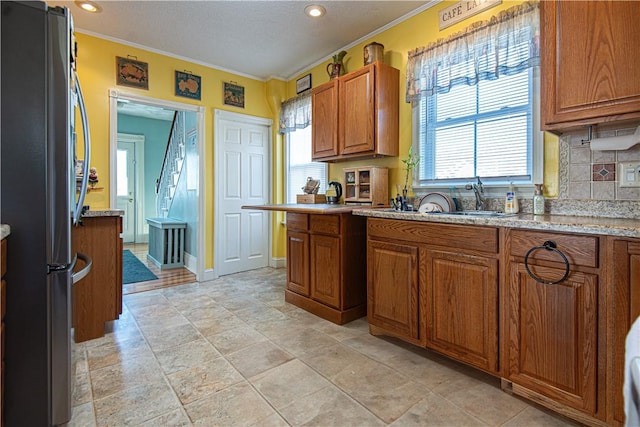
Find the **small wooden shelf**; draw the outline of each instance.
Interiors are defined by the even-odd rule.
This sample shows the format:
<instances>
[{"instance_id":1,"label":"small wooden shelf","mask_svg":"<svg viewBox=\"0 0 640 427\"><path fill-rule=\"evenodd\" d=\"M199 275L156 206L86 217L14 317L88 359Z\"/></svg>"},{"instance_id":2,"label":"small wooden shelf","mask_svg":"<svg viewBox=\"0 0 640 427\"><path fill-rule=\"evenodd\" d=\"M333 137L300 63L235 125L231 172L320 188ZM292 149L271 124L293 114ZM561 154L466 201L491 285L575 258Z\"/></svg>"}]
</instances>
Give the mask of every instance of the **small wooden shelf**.
<instances>
[{"instance_id":1,"label":"small wooden shelf","mask_svg":"<svg viewBox=\"0 0 640 427\"><path fill-rule=\"evenodd\" d=\"M351 169L344 169L345 195L345 203L360 204L376 206L379 205L386 205L389 203L388 194L388 168L371 166L372 167L366 167Z\"/></svg>"}]
</instances>

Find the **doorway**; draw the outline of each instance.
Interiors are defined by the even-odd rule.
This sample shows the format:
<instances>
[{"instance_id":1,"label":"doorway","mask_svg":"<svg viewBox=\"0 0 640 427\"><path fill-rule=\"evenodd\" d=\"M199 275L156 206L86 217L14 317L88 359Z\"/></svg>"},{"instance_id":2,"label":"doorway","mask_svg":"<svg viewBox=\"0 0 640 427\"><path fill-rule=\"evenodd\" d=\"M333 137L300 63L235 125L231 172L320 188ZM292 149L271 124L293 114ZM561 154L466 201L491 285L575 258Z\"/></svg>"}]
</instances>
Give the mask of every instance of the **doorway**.
<instances>
[{"instance_id":1,"label":"doorway","mask_svg":"<svg viewBox=\"0 0 640 427\"><path fill-rule=\"evenodd\" d=\"M188 149L190 158L184 163L189 165L189 196L182 198L179 212L168 212L171 217L183 220L181 212L188 212L189 237L185 243L185 267L196 274L196 280L201 280L204 276L204 243L203 234L204 202L201 190L204 186L203 175L200 171L204 171L204 107L200 107L125 93L115 90L110 90L110 170L115 172L110 174L110 205L122 209L125 213L123 220L123 238L125 243L148 243L149 227L145 219L166 216L165 212L159 212L156 194L156 180L160 174L175 113L181 111L189 118L190 134ZM149 132L139 130L130 123L146 123L152 123ZM125 111L131 114L120 114Z\"/></svg>"},{"instance_id":2,"label":"doorway","mask_svg":"<svg viewBox=\"0 0 640 427\"><path fill-rule=\"evenodd\" d=\"M271 120L215 109L214 116L215 139L214 150L216 176L215 185L216 202L214 240L215 265L216 275L220 276L269 266L271 242L270 215L267 211L241 209L245 205L260 205L268 203L270 199L271 167Z\"/></svg>"},{"instance_id":3,"label":"doorway","mask_svg":"<svg viewBox=\"0 0 640 427\"><path fill-rule=\"evenodd\" d=\"M144 135L138 135L118 133L117 148L117 208L124 211L123 226L123 243L141 243L148 242L148 235L145 231L144 224L145 213L148 209L144 202L144 182L142 178L144 174L144 145L145 139Z\"/></svg>"}]
</instances>

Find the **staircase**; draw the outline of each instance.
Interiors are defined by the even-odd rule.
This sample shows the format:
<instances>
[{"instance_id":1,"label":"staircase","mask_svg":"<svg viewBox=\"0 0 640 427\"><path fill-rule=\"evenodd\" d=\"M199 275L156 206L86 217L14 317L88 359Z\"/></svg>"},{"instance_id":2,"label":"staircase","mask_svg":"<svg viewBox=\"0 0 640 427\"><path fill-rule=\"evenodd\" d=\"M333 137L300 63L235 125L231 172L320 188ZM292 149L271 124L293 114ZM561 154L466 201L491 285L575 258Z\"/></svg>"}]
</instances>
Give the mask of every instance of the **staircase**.
<instances>
[{"instance_id":1,"label":"staircase","mask_svg":"<svg viewBox=\"0 0 640 427\"><path fill-rule=\"evenodd\" d=\"M166 218L171 207L186 154L185 112L181 111L177 111L174 115L171 131L168 142L161 171L160 176L156 181L156 209L159 217Z\"/></svg>"}]
</instances>

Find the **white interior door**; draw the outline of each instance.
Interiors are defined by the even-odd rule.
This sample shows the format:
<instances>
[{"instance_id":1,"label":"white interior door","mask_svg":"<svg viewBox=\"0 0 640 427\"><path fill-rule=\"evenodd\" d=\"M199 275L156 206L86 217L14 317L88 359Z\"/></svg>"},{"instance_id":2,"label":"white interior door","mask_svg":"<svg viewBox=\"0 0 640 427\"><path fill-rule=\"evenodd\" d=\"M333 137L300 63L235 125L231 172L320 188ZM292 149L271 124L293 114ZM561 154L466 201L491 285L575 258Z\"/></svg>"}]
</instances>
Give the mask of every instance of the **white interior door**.
<instances>
[{"instance_id":1,"label":"white interior door","mask_svg":"<svg viewBox=\"0 0 640 427\"><path fill-rule=\"evenodd\" d=\"M240 209L244 205L256 205L265 204L269 202L271 127L271 121L234 113L216 111L215 125L216 135L214 146L216 147L216 186L215 226L214 237L216 258L214 267L218 275L224 275L269 266L270 217L267 211Z\"/></svg>"},{"instance_id":2,"label":"white interior door","mask_svg":"<svg viewBox=\"0 0 640 427\"><path fill-rule=\"evenodd\" d=\"M124 211L123 224L123 243L131 243L135 242L136 201L135 186L135 143L129 142L119 141L117 151L117 208Z\"/></svg>"}]
</instances>

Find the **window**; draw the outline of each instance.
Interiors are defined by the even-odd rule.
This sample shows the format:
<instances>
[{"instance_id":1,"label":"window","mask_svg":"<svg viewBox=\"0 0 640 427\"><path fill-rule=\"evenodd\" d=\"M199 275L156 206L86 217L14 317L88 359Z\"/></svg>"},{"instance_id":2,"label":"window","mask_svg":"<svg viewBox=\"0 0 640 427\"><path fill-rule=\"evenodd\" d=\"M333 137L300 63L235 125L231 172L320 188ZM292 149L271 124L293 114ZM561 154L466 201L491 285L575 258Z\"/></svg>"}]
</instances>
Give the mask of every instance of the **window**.
<instances>
[{"instance_id":1,"label":"window","mask_svg":"<svg viewBox=\"0 0 640 427\"><path fill-rule=\"evenodd\" d=\"M415 178L415 185L447 188L468 183L478 176L487 184L499 187L512 183L533 188L533 183L542 181L542 134L539 129L539 58L540 54L539 5L535 2L526 2L505 10L491 20L475 23L459 33L409 52L407 68L407 101L413 105L413 145L421 160Z\"/></svg>"},{"instance_id":2,"label":"window","mask_svg":"<svg viewBox=\"0 0 640 427\"><path fill-rule=\"evenodd\" d=\"M128 190L129 186L128 181L128 177L127 164L128 166L127 158L128 150L118 149L117 152L117 196L129 196Z\"/></svg>"},{"instance_id":3,"label":"window","mask_svg":"<svg viewBox=\"0 0 640 427\"><path fill-rule=\"evenodd\" d=\"M311 126L307 126L306 128L293 131L285 134L285 181L286 203L296 203L296 195L301 194L308 177L320 180L320 193L323 193L327 186L327 165L323 162L312 162L311 159L312 148L311 144L312 138Z\"/></svg>"},{"instance_id":4,"label":"window","mask_svg":"<svg viewBox=\"0 0 640 427\"><path fill-rule=\"evenodd\" d=\"M485 183L505 184L510 183L531 184L533 180L534 144L536 137L534 130L534 105L537 105L537 86L534 82L534 73L531 68L514 75L502 76L496 80L482 80L474 86L462 85L454 86L449 92L421 98L416 104L417 144L421 159L418 176L420 184L454 184L469 181L480 175Z\"/></svg>"}]
</instances>

